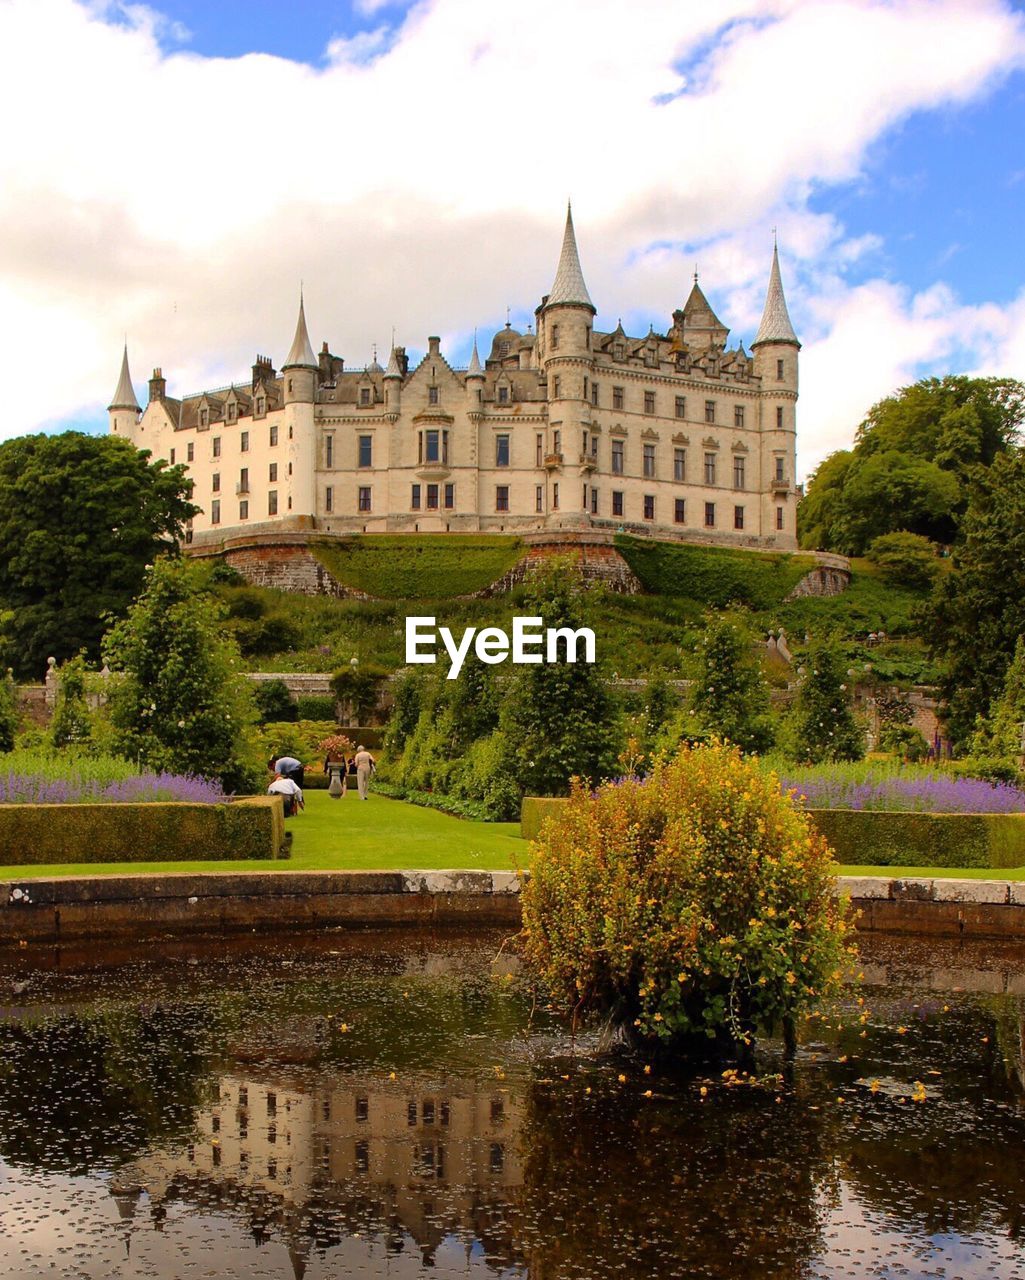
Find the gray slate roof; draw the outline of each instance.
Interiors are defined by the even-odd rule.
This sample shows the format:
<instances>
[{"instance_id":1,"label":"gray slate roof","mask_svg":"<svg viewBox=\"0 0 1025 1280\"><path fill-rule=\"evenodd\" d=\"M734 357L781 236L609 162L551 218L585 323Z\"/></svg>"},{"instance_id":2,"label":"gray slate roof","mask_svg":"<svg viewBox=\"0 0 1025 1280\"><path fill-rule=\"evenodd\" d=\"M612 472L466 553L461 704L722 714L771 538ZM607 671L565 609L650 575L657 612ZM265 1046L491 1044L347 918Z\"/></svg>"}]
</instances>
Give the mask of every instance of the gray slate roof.
<instances>
[{"instance_id":1,"label":"gray slate roof","mask_svg":"<svg viewBox=\"0 0 1025 1280\"><path fill-rule=\"evenodd\" d=\"M133 387L128 364L127 345L125 344L119 380L109 409L134 409L141 412Z\"/></svg>"},{"instance_id":2,"label":"gray slate roof","mask_svg":"<svg viewBox=\"0 0 1025 1280\"><path fill-rule=\"evenodd\" d=\"M299 313L295 334L291 347L282 367L284 369L291 367L307 367L317 369L318 363L312 349L308 334L304 311L304 302L301 294Z\"/></svg>"},{"instance_id":3,"label":"gray slate roof","mask_svg":"<svg viewBox=\"0 0 1025 1280\"><path fill-rule=\"evenodd\" d=\"M583 278L575 236L571 210L568 205L564 238L555 280L547 301L548 306L559 304L582 304L595 309Z\"/></svg>"},{"instance_id":4,"label":"gray slate roof","mask_svg":"<svg viewBox=\"0 0 1025 1280\"><path fill-rule=\"evenodd\" d=\"M752 347L761 343L782 342L800 345L790 319L784 295L779 264L778 249L775 245L769 282L764 309L760 325Z\"/></svg>"}]
</instances>

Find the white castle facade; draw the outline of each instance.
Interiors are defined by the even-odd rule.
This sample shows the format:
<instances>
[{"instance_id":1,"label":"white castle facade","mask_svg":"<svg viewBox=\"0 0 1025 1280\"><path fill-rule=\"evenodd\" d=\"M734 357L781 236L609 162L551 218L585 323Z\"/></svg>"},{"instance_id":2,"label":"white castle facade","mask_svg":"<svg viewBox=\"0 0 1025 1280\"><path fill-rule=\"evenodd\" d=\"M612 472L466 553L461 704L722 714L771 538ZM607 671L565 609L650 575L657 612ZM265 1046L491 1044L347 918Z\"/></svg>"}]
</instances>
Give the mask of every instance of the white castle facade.
<instances>
[{"instance_id":1,"label":"white castle facade","mask_svg":"<svg viewBox=\"0 0 1025 1280\"><path fill-rule=\"evenodd\" d=\"M109 410L110 430L155 457L186 466L199 508L189 534L196 543L215 542L249 532L520 532L597 529L787 550L796 544L795 448L799 342L790 323L775 250L761 325L748 355L742 344L727 350L728 329L718 320L697 282L667 332L630 338L623 330L597 331L569 214L553 288L536 309L536 331L499 330L482 364L475 341L469 368L453 368L432 336L423 359L411 368L403 347L393 347L388 364L350 370L324 343L319 356L311 348L302 299L293 342L280 370L260 356L244 383L179 399L169 398L161 369L154 369L145 410L137 403L125 350L119 383Z\"/></svg>"}]
</instances>

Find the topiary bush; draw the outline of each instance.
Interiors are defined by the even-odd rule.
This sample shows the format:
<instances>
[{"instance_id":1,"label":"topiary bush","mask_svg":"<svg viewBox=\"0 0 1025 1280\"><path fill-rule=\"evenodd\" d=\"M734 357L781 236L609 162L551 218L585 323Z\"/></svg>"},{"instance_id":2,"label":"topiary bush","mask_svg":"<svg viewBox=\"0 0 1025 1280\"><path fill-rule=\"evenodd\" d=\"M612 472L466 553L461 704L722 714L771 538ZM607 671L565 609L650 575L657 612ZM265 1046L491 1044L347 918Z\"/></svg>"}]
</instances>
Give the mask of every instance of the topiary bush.
<instances>
[{"instance_id":1,"label":"topiary bush","mask_svg":"<svg viewBox=\"0 0 1025 1280\"><path fill-rule=\"evenodd\" d=\"M575 782L568 803L544 824L533 846L532 874L523 894L524 949L542 983L573 1017L598 1016L624 1031L629 1038L671 1054L716 1050L725 1053L749 1050L755 1034L792 1021L838 985L851 948L848 907L833 891L830 847L780 790L778 780L730 746L715 744L682 750L670 760L658 762L649 778L606 783L594 792Z\"/></svg>"},{"instance_id":2,"label":"topiary bush","mask_svg":"<svg viewBox=\"0 0 1025 1280\"><path fill-rule=\"evenodd\" d=\"M282 679L257 682L254 687L254 698L260 723L294 721L299 718L299 708L292 698L287 685Z\"/></svg>"},{"instance_id":3,"label":"topiary bush","mask_svg":"<svg viewBox=\"0 0 1025 1280\"><path fill-rule=\"evenodd\" d=\"M330 695L299 694L297 698L297 704L298 718L302 720L316 720L321 721L334 720L336 715L336 699Z\"/></svg>"}]
</instances>

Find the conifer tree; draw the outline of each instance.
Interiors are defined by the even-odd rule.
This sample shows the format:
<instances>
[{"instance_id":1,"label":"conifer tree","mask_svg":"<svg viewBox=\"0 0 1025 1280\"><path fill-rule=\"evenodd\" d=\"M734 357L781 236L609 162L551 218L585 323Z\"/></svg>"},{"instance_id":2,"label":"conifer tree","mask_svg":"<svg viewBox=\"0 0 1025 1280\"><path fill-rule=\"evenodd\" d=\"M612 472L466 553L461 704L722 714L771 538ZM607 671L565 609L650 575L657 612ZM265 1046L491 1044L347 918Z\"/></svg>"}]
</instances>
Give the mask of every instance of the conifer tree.
<instances>
[{"instance_id":1,"label":"conifer tree","mask_svg":"<svg viewBox=\"0 0 1025 1280\"><path fill-rule=\"evenodd\" d=\"M786 723L783 736L785 749L796 760L810 763L862 759L865 750L864 735L852 713L843 660L837 648L830 641L816 641L806 656L806 669L794 706Z\"/></svg>"},{"instance_id":2,"label":"conifer tree","mask_svg":"<svg viewBox=\"0 0 1025 1280\"><path fill-rule=\"evenodd\" d=\"M86 700L86 689L85 685L87 668L84 656L80 655L60 667L54 712L49 729L49 739L52 746L58 749L77 744L84 744L91 736L91 718Z\"/></svg>"},{"instance_id":3,"label":"conifer tree","mask_svg":"<svg viewBox=\"0 0 1025 1280\"><path fill-rule=\"evenodd\" d=\"M1025 634L1017 638L1014 656L1005 676L1002 693L992 702L988 719L981 723L972 741L973 750L976 754L1018 759L1025 755L1023 747L1023 726L1025 722Z\"/></svg>"},{"instance_id":4,"label":"conifer tree","mask_svg":"<svg viewBox=\"0 0 1025 1280\"><path fill-rule=\"evenodd\" d=\"M721 738L735 744L748 753L765 751L772 745L774 734L770 715L768 687L760 671L747 634L735 620L725 618L714 622L706 633L701 649L702 667L693 698L692 712L704 736Z\"/></svg>"},{"instance_id":5,"label":"conifer tree","mask_svg":"<svg viewBox=\"0 0 1025 1280\"><path fill-rule=\"evenodd\" d=\"M0 753L13 750L19 723L16 688L11 671L0 674Z\"/></svg>"}]
</instances>

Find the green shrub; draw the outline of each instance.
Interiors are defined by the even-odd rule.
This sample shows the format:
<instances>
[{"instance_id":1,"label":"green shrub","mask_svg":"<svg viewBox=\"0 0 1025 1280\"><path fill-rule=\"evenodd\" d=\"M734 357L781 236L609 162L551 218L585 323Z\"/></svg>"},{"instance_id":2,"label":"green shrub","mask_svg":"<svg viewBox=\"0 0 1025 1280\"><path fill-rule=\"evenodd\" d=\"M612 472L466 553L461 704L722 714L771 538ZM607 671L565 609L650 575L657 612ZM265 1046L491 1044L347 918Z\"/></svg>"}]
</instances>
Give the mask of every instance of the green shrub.
<instances>
[{"instance_id":1,"label":"green shrub","mask_svg":"<svg viewBox=\"0 0 1025 1280\"><path fill-rule=\"evenodd\" d=\"M866 553L867 558L877 565L881 575L886 582L916 590L928 590L935 582L940 570L940 563L937 558L935 544L923 536L902 531L885 534L875 538L870 544Z\"/></svg>"},{"instance_id":2,"label":"green shrub","mask_svg":"<svg viewBox=\"0 0 1025 1280\"><path fill-rule=\"evenodd\" d=\"M511 768L508 745L503 734L497 730L485 738L479 739L471 744L459 768L453 773L451 795L457 799L472 801L478 807L483 818L490 821L514 821L520 807L521 792Z\"/></svg>"},{"instance_id":3,"label":"green shrub","mask_svg":"<svg viewBox=\"0 0 1025 1280\"><path fill-rule=\"evenodd\" d=\"M524 552L518 538L499 535L362 535L337 543L312 544L310 549L336 581L378 598L395 599L448 599L482 590L510 570Z\"/></svg>"},{"instance_id":4,"label":"green shrub","mask_svg":"<svg viewBox=\"0 0 1025 1280\"><path fill-rule=\"evenodd\" d=\"M832 848L837 863L855 866L922 866L979 868L1011 868L1025 865L1025 814L1008 813L962 814L859 810L809 810L810 821Z\"/></svg>"},{"instance_id":5,"label":"green shrub","mask_svg":"<svg viewBox=\"0 0 1025 1280\"><path fill-rule=\"evenodd\" d=\"M0 753L13 751L18 732L20 719L17 702L17 690L11 672L0 673Z\"/></svg>"},{"instance_id":6,"label":"green shrub","mask_svg":"<svg viewBox=\"0 0 1025 1280\"><path fill-rule=\"evenodd\" d=\"M319 747L320 741L334 733L337 727L333 720L317 721L302 720L297 722L268 722L254 733L254 747L257 758L262 762L285 755L292 755L308 766L324 759Z\"/></svg>"},{"instance_id":7,"label":"green shrub","mask_svg":"<svg viewBox=\"0 0 1025 1280\"><path fill-rule=\"evenodd\" d=\"M569 802L566 797L543 797L527 796L522 799L520 813L520 833L522 838L529 840L538 839L544 821L559 814Z\"/></svg>"},{"instance_id":8,"label":"green shrub","mask_svg":"<svg viewBox=\"0 0 1025 1280\"><path fill-rule=\"evenodd\" d=\"M927 758L929 745L923 734L911 724L891 723L883 729L879 741L879 749L886 752L892 752L913 763L921 762Z\"/></svg>"},{"instance_id":9,"label":"green shrub","mask_svg":"<svg viewBox=\"0 0 1025 1280\"><path fill-rule=\"evenodd\" d=\"M749 552L735 549L664 543L619 536L614 543L647 590L660 595L685 597L719 609L738 604L757 609L767 609L779 604L806 574L816 567L814 556Z\"/></svg>"},{"instance_id":10,"label":"green shrub","mask_svg":"<svg viewBox=\"0 0 1025 1280\"><path fill-rule=\"evenodd\" d=\"M6 865L33 865L108 862L272 859L284 856L284 811L278 797L257 797L224 804L156 803L0 805L0 845Z\"/></svg>"},{"instance_id":11,"label":"green shrub","mask_svg":"<svg viewBox=\"0 0 1025 1280\"><path fill-rule=\"evenodd\" d=\"M723 1051L749 1045L755 1033L792 1020L840 983L850 946L846 905L833 893L829 848L779 789L778 782L733 748L718 746L682 750L673 760L657 763L650 778L605 784L595 793L576 783L567 804L544 824L533 848L531 876L522 896L526 956L552 996L575 1014L603 1017L641 1041L678 1051L712 1039Z\"/></svg>"},{"instance_id":12,"label":"green shrub","mask_svg":"<svg viewBox=\"0 0 1025 1280\"><path fill-rule=\"evenodd\" d=\"M705 736L715 736L736 744L745 752L763 752L772 745L775 729L769 711L769 690L752 650L750 638L745 629L731 618L712 620L701 645L701 671L693 691L692 712Z\"/></svg>"},{"instance_id":13,"label":"green shrub","mask_svg":"<svg viewBox=\"0 0 1025 1280\"><path fill-rule=\"evenodd\" d=\"M349 718L357 723L364 723L373 717L380 699L381 688L388 675L386 669L375 664L367 663L346 666L335 672L330 681L331 688L337 701L348 708Z\"/></svg>"},{"instance_id":14,"label":"green shrub","mask_svg":"<svg viewBox=\"0 0 1025 1280\"><path fill-rule=\"evenodd\" d=\"M844 661L836 645L830 641L816 641L809 649L805 657L806 667L792 710L786 719L780 737L780 744L787 755L800 762L819 763L826 761L860 760L866 751L864 735L851 710L851 692L848 686Z\"/></svg>"},{"instance_id":15,"label":"green shrub","mask_svg":"<svg viewBox=\"0 0 1025 1280\"><path fill-rule=\"evenodd\" d=\"M299 720L335 721L336 713L336 699L330 695L299 694L296 701Z\"/></svg>"},{"instance_id":16,"label":"green shrub","mask_svg":"<svg viewBox=\"0 0 1025 1280\"><path fill-rule=\"evenodd\" d=\"M209 581L214 585L234 587L246 584L246 578L235 568L223 560L217 560L210 571Z\"/></svg>"},{"instance_id":17,"label":"green shrub","mask_svg":"<svg viewBox=\"0 0 1025 1280\"><path fill-rule=\"evenodd\" d=\"M293 699L284 680L270 680L256 683L254 689L254 697L260 722L265 724L269 721L282 722L293 721L299 718L299 709Z\"/></svg>"},{"instance_id":18,"label":"green shrub","mask_svg":"<svg viewBox=\"0 0 1025 1280\"><path fill-rule=\"evenodd\" d=\"M1016 761L1005 757L977 756L968 756L960 759L945 761L942 766L943 770L957 777L977 778L996 783L1007 783L1017 786L1025 786L1025 779Z\"/></svg>"},{"instance_id":19,"label":"green shrub","mask_svg":"<svg viewBox=\"0 0 1025 1280\"><path fill-rule=\"evenodd\" d=\"M84 657L80 655L65 663L59 670L57 695L49 730L49 743L56 749L86 743L91 735L91 718L86 699L86 680L88 668Z\"/></svg>"}]
</instances>

